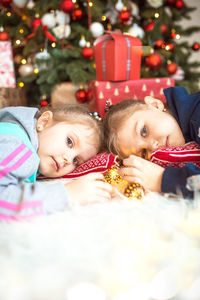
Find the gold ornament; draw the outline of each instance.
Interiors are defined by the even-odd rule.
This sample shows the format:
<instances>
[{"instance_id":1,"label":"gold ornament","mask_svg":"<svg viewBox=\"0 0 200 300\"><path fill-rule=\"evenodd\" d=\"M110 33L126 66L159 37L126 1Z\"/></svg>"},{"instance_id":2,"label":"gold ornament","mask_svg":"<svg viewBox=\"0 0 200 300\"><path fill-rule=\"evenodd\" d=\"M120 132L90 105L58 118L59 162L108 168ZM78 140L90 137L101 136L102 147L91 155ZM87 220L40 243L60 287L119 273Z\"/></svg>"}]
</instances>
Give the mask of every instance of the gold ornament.
<instances>
[{"instance_id":1,"label":"gold ornament","mask_svg":"<svg viewBox=\"0 0 200 300\"><path fill-rule=\"evenodd\" d=\"M142 199L144 195L144 188L138 183L130 183L122 178L118 173L119 166L114 165L104 173L105 181L110 184L114 187L123 195L129 199L133 200L134 199L142 200Z\"/></svg>"}]
</instances>

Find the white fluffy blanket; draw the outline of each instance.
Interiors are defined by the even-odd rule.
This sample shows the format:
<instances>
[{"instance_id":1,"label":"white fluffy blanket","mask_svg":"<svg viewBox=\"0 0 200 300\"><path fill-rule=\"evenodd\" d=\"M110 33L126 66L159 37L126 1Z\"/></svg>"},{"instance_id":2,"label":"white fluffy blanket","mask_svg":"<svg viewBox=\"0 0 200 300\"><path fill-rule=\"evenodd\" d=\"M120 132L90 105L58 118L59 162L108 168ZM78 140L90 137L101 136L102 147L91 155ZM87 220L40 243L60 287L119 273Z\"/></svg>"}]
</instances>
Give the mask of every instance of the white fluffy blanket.
<instances>
[{"instance_id":1,"label":"white fluffy blanket","mask_svg":"<svg viewBox=\"0 0 200 300\"><path fill-rule=\"evenodd\" d=\"M8 224L0 223L0 300L134 300L163 299L195 300L200 299L200 225L199 214L194 210L182 199L169 199L157 194L148 194L143 201L131 201L115 197L112 202L81 207L75 207L65 212L40 218L27 222L15 222Z\"/></svg>"}]
</instances>

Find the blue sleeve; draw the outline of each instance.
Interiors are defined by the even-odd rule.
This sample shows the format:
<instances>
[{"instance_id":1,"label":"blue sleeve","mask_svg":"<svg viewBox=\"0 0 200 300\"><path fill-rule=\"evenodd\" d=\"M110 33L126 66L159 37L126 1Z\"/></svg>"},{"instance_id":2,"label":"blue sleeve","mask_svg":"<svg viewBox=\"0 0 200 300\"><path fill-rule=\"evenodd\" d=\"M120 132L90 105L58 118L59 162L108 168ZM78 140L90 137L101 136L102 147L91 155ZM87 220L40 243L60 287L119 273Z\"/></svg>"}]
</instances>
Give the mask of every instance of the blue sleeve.
<instances>
[{"instance_id":1,"label":"blue sleeve","mask_svg":"<svg viewBox=\"0 0 200 300\"><path fill-rule=\"evenodd\" d=\"M180 168L168 167L165 170L162 179L161 187L161 191L165 193L172 193L177 194L189 199L193 198L193 192L187 189L186 186L187 182L187 178L193 175L197 175L200 174L200 168L196 167L193 163L189 163L184 166L184 167Z\"/></svg>"}]
</instances>

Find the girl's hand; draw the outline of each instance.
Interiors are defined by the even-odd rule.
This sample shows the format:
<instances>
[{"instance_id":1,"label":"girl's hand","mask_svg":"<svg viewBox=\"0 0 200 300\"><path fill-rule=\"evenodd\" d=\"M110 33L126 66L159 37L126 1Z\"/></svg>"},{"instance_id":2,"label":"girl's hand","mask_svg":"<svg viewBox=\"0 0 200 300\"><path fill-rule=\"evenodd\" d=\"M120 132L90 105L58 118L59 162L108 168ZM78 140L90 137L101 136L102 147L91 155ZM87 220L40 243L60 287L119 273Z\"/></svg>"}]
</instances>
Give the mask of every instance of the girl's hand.
<instances>
[{"instance_id":1,"label":"girl's hand","mask_svg":"<svg viewBox=\"0 0 200 300\"><path fill-rule=\"evenodd\" d=\"M123 160L123 163L124 167L121 167L118 172L123 178L124 179L130 182L135 182L139 183L147 190L149 190L159 192L161 191L161 183L164 170L164 168L149 161L134 155L132 155L127 158Z\"/></svg>"},{"instance_id":2,"label":"girl's hand","mask_svg":"<svg viewBox=\"0 0 200 300\"><path fill-rule=\"evenodd\" d=\"M99 173L93 173L86 175L72 181L67 184L66 183L67 190L70 200L71 203L74 204L79 203L77 204L83 205L91 203L104 202L111 200L112 186L104 181L104 178L103 174Z\"/></svg>"}]
</instances>

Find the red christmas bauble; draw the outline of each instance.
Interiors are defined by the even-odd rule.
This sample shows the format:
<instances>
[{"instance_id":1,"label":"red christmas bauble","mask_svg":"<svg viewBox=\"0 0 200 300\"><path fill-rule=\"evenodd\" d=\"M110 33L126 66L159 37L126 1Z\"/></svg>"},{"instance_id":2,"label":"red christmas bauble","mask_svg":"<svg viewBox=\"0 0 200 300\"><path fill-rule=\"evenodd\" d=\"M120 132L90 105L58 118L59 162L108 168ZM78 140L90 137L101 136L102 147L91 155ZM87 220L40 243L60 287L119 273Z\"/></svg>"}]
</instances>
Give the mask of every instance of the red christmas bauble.
<instances>
[{"instance_id":1,"label":"red christmas bauble","mask_svg":"<svg viewBox=\"0 0 200 300\"><path fill-rule=\"evenodd\" d=\"M173 6L175 1L176 0L167 0L166 3L166 5L171 6Z\"/></svg>"},{"instance_id":2,"label":"red christmas bauble","mask_svg":"<svg viewBox=\"0 0 200 300\"><path fill-rule=\"evenodd\" d=\"M94 51L92 47L84 47L82 50L82 56L86 59L92 59L94 55Z\"/></svg>"},{"instance_id":3,"label":"red christmas bauble","mask_svg":"<svg viewBox=\"0 0 200 300\"><path fill-rule=\"evenodd\" d=\"M196 42L192 45L192 49L195 51L198 51L200 48L200 44Z\"/></svg>"},{"instance_id":4,"label":"red christmas bauble","mask_svg":"<svg viewBox=\"0 0 200 300\"><path fill-rule=\"evenodd\" d=\"M177 64L172 62L172 63L166 65L166 69L171 76L172 74L173 76L174 72L175 74L178 68Z\"/></svg>"},{"instance_id":5,"label":"red christmas bauble","mask_svg":"<svg viewBox=\"0 0 200 300\"><path fill-rule=\"evenodd\" d=\"M174 44L172 43L166 43L165 45L165 49L168 51L172 51L174 48Z\"/></svg>"},{"instance_id":6,"label":"red christmas bauble","mask_svg":"<svg viewBox=\"0 0 200 300\"><path fill-rule=\"evenodd\" d=\"M163 35L167 33L169 29L169 26L165 24L161 24L163 25L160 25L160 30Z\"/></svg>"},{"instance_id":7,"label":"red christmas bauble","mask_svg":"<svg viewBox=\"0 0 200 300\"><path fill-rule=\"evenodd\" d=\"M87 91L84 89L80 89L78 90L77 90L75 94L76 98L79 103L85 103L87 100Z\"/></svg>"},{"instance_id":8,"label":"red christmas bauble","mask_svg":"<svg viewBox=\"0 0 200 300\"><path fill-rule=\"evenodd\" d=\"M0 41L6 41L10 40L10 37L8 33L4 31L0 32Z\"/></svg>"},{"instance_id":9,"label":"red christmas bauble","mask_svg":"<svg viewBox=\"0 0 200 300\"><path fill-rule=\"evenodd\" d=\"M162 40L157 40L154 45L154 48L157 49L161 49L164 45L164 41Z\"/></svg>"},{"instance_id":10,"label":"red christmas bauble","mask_svg":"<svg viewBox=\"0 0 200 300\"><path fill-rule=\"evenodd\" d=\"M144 27L144 31L149 32L147 31L152 31L154 29L155 25L155 23L153 22L149 22L145 24L144 23L143 29Z\"/></svg>"},{"instance_id":11,"label":"red christmas bauble","mask_svg":"<svg viewBox=\"0 0 200 300\"><path fill-rule=\"evenodd\" d=\"M72 19L75 20L81 20L82 18L83 13L81 9L79 8L75 9L72 13Z\"/></svg>"},{"instance_id":12,"label":"red christmas bauble","mask_svg":"<svg viewBox=\"0 0 200 300\"><path fill-rule=\"evenodd\" d=\"M11 3L12 5L12 0L0 0L0 4L5 7L10 7Z\"/></svg>"},{"instance_id":13,"label":"red christmas bauble","mask_svg":"<svg viewBox=\"0 0 200 300\"><path fill-rule=\"evenodd\" d=\"M33 30L37 30L37 28L41 25L42 25L41 19L37 18L35 20L34 18L31 25Z\"/></svg>"},{"instance_id":14,"label":"red christmas bauble","mask_svg":"<svg viewBox=\"0 0 200 300\"><path fill-rule=\"evenodd\" d=\"M145 65L149 67L152 70L157 70L161 67L162 63L162 59L160 54L156 53L155 53L153 54L152 54L146 57L145 61Z\"/></svg>"},{"instance_id":15,"label":"red christmas bauble","mask_svg":"<svg viewBox=\"0 0 200 300\"><path fill-rule=\"evenodd\" d=\"M174 7L181 10L181 8L182 10L184 6L184 2L181 0L176 0L174 4Z\"/></svg>"},{"instance_id":16,"label":"red christmas bauble","mask_svg":"<svg viewBox=\"0 0 200 300\"><path fill-rule=\"evenodd\" d=\"M48 105L48 101L45 99L41 100L40 103L41 107L44 107Z\"/></svg>"},{"instance_id":17,"label":"red christmas bauble","mask_svg":"<svg viewBox=\"0 0 200 300\"><path fill-rule=\"evenodd\" d=\"M63 0L61 3L61 10L64 11L64 12L69 14L70 13L74 10L75 7L73 2L70 0Z\"/></svg>"},{"instance_id":18,"label":"red christmas bauble","mask_svg":"<svg viewBox=\"0 0 200 300\"><path fill-rule=\"evenodd\" d=\"M130 17L130 13L126 10L122 10L119 14L119 22L125 24L129 21Z\"/></svg>"}]
</instances>

